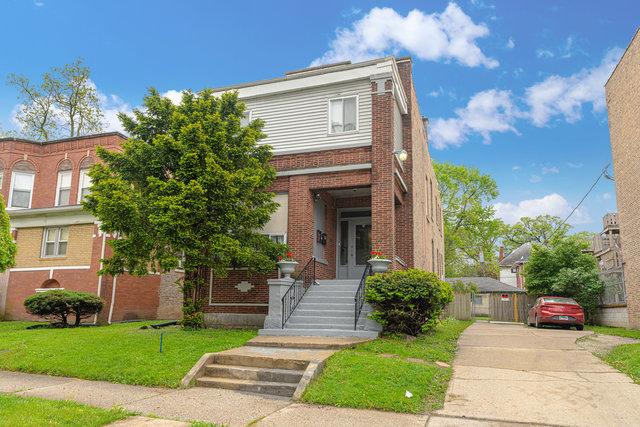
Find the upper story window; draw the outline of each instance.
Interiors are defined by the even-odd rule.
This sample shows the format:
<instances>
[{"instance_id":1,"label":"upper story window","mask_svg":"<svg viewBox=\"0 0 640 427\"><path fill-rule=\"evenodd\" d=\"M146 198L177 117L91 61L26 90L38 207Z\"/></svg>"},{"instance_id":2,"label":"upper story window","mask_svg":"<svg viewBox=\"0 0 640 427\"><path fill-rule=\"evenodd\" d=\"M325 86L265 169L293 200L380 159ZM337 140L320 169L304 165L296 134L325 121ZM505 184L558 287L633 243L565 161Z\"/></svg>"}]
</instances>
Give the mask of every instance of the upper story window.
<instances>
[{"instance_id":1,"label":"upper story window","mask_svg":"<svg viewBox=\"0 0 640 427\"><path fill-rule=\"evenodd\" d=\"M241 126L244 127L248 126L250 123L252 119L252 111L250 110L245 110L243 114L243 116L240 121Z\"/></svg>"},{"instance_id":2,"label":"upper story window","mask_svg":"<svg viewBox=\"0 0 640 427\"><path fill-rule=\"evenodd\" d=\"M48 257L65 256L67 252L68 239L69 235L69 227L50 227L44 229L44 234L42 250L42 257Z\"/></svg>"},{"instance_id":3,"label":"upper story window","mask_svg":"<svg viewBox=\"0 0 640 427\"><path fill-rule=\"evenodd\" d=\"M32 199L35 173L35 170L32 164L26 161L20 161L14 166L12 174L10 191L8 204L10 208L30 208Z\"/></svg>"},{"instance_id":4,"label":"upper story window","mask_svg":"<svg viewBox=\"0 0 640 427\"><path fill-rule=\"evenodd\" d=\"M89 169L81 169L80 172L79 180L78 201L79 205L89 193L91 185L91 179L89 175Z\"/></svg>"},{"instance_id":5,"label":"upper story window","mask_svg":"<svg viewBox=\"0 0 640 427\"><path fill-rule=\"evenodd\" d=\"M71 181L72 173L69 169L68 171L59 171L58 174L57 186L56 195L55 206L64 206L69 205L70 201Z\"/></svg>"},{"instance_id":6,"label":"upper story window","mask_svg":"<svg viewBox=\"0 0 640 427\"><path fill-rule=\"evenodd\" d=\"M337 98L329 100L329 132L333 134L353 131L357 131L357 96L353 96L351 97Z\"/></svg>"}]
</instances>

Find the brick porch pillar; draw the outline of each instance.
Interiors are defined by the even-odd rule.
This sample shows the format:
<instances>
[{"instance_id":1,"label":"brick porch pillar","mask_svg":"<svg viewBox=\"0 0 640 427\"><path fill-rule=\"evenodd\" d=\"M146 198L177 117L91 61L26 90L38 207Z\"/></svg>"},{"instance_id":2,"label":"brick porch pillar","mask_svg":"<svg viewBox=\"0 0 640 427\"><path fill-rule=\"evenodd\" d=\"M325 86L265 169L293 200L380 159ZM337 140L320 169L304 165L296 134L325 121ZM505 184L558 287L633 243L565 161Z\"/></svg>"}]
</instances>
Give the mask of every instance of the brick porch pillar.
<instances>
[{"instance_id":1,"label":"brick porch pillar","mask_svg":"<svg viewBox=\"0 0 640 427\"><path fill-rule=\"evenodd\" d=\"M394 261L396 252L395 245L394 181L393 146L393 131L394 127L392 82L390 78L386 77L372 81L372 173L371 196L372 222L372 244L374 249L382 252L385 257Z\"/></svg>"},{"instance_id":2,"label":"brick porch pillar","mask_svg":"<svg viewBox=\"0 0 640 427\"><path fill-rule=\"evenodd\" d=\"M288 217L288 243L293 253L294 259L300 263L299 267L302 268L309 260L313 255L313 228L314 224L313 209L313 197L309 187L309 180L307 175L290 176L288 204L289 202Z\"/></svg>"}]
</instances>

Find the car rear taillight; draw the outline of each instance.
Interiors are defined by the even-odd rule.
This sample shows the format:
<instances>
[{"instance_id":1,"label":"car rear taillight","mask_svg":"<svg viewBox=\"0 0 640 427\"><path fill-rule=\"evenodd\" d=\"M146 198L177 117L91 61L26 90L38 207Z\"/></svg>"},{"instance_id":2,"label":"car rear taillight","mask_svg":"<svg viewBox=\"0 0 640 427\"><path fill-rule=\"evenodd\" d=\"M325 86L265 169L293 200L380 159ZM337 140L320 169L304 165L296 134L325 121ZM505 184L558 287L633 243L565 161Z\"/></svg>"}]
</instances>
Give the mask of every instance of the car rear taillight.
<instances>
[{"instance_id":1,"label":"car rear taillight","mask_svg":"<svg viewBox=\"0 0 640 427\"><path fill-rule=\"evenodd\" d=\"M542 305L540 309L543 314L550 314L551 312L552 307L548 305Z\"/></svg>"}]
</instances>

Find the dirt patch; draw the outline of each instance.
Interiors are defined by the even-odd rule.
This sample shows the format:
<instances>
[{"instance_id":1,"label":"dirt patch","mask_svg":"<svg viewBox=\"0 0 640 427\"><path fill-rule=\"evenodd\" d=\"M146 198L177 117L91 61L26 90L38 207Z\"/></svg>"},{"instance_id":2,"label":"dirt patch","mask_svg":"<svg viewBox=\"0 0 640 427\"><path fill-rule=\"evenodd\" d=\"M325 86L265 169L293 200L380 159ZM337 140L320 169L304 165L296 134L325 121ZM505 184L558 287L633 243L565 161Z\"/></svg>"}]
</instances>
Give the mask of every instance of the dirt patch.
<instances>
[{"instance_id":1,"label":"dirt patch","mask_svg":"<svg viewBox=\"0 0 640 427\"><path fill-rule=\"evenodd\" d=\"M598 356L604 356L615 347L619 345L640 343L640 340L624 337L609 335L591 334L580 338L576 341L577 345L581 348L589 351Z\"/></svg>"}]
</instances>

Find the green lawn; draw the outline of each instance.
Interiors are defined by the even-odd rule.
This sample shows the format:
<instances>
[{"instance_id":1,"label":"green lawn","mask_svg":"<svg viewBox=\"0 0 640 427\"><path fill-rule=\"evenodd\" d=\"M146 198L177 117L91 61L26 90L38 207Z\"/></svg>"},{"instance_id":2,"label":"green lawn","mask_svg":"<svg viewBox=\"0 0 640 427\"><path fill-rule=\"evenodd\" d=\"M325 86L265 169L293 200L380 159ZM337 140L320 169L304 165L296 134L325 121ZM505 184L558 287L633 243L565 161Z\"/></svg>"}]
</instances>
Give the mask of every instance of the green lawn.
<instances>
[{"instance_id":1,"label":"green lawn","mask_svg":"<svg viewBox=\"0 0 640 427\"><path fill-rule=\"evenodd\" d=\"M8 394L0 394L0 427L8 427L21 426L28 427L53 426L78 427L101 426L129 417L131 414L120 409L105 410L67 401L54 401L35 398L20 397Z\"/></svg>"},{"instance_id":2,"label":"green lawn","mask_svg":"<svg viewBox=\"0 0 640 427\"><path fill-rule=\"evenodd\" d=\"M632 329L617 327L600 326L590 325L586 325L585 328L592 331L597 334L608 335L612 335L630 338L640 339L640 330L636 330Z\"/></svg>"},{"instance_id":3,"label":"green lawn","mask_svg":"<svg viewBox=\"0 0 640 427\"><path fill-rule=\"evenodd\" d=\"M22 322L0 322L0 369L72 377L121 383L154 386L178 387L181 379L204 353L219 351L240 346L256 335L256 330L238 330L210 329L199 331L185 331L175 327L158 330L151 329L141 330L140 326L154 322L141 322L117 324L106 326L63 329L24 329L32 323ZM163 333L163 353L159 352L159 333Z\"/></svg>"},{"instance_id":4,"label":"green lawn","mask_svg":"<svg viewBox=\"0 0 640 427\"><path fill-rule=\"evenodd\" d=\"M451 363L455 354L457 340L462 331L472 323L449 319L440 324L433 333L411 340L401 337L385 337L362 344L353 349L346 349L336 353L328 359L324 371L321 376L310 384L302 399L307 402L345 407L376 409L400 412L420 413L437 409L442 407L452 369L439 367L433 362L438 361ZM412 398L405 397L406 390L413 394ZM406 358L421 359L418 361L410 361Z\"/></svg>"}]
</instances>

